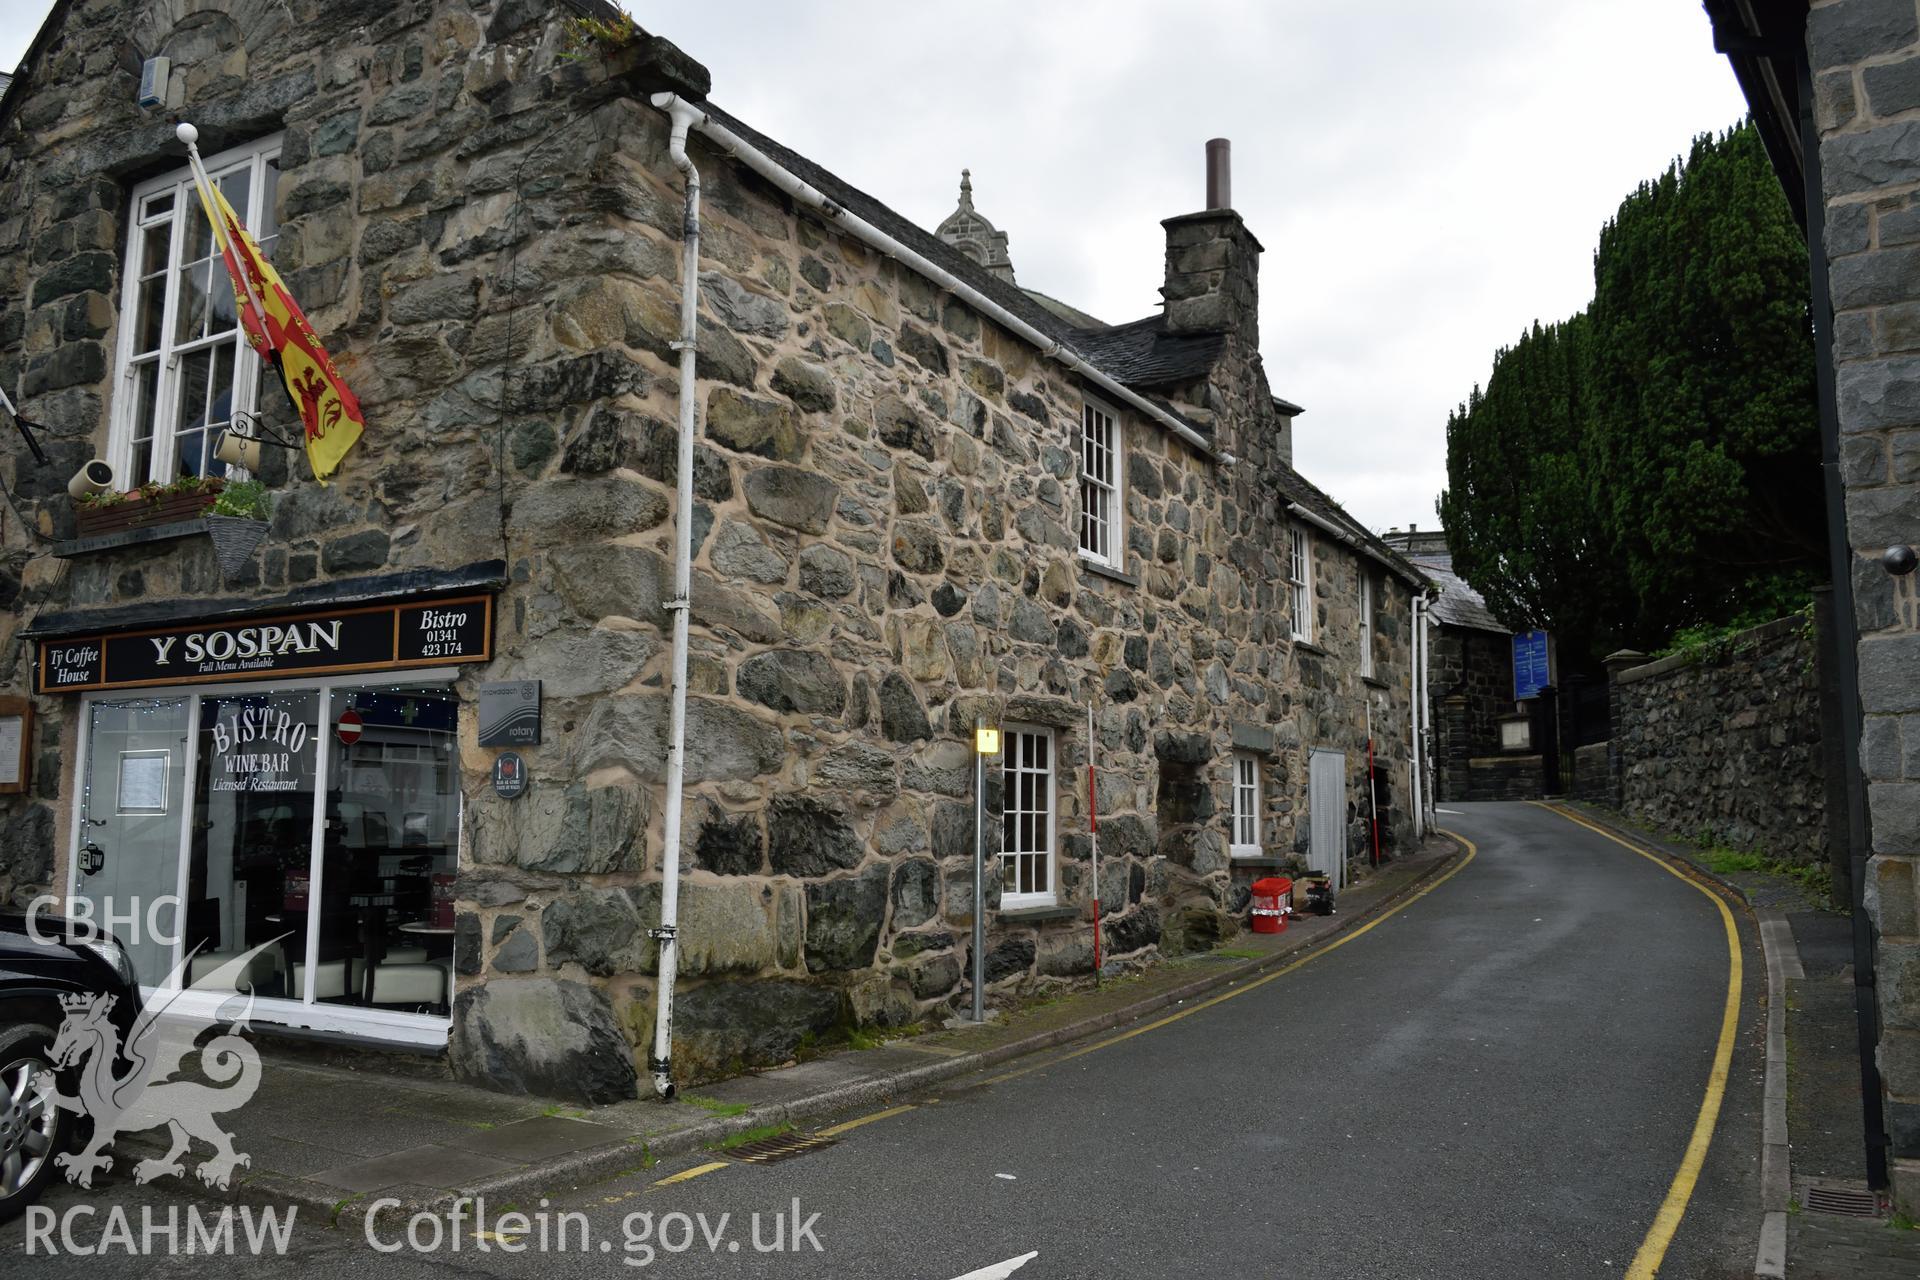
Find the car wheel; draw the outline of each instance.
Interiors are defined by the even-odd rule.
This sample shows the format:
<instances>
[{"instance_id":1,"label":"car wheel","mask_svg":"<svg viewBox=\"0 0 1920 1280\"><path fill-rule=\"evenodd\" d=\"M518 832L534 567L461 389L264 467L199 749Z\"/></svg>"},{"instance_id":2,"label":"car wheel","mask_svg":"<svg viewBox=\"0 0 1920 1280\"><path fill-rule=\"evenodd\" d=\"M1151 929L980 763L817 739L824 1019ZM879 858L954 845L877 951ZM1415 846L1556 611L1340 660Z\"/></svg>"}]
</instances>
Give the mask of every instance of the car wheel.
<instances>
[{"instance_id":1,"label":"car wheel","mask_svg":"<svg viewBox=\"0 0 1920 1280\"><path fill-rule=\"evenodd\" d=\"M53 1157L61 1150L68 1116L53 1104L54 1072L49 1056L54 1033L37 1024L22 1024L0 1029L0 1222L12 1219L24 1211L55 1173Z\"/></svg>"}]
</instances>

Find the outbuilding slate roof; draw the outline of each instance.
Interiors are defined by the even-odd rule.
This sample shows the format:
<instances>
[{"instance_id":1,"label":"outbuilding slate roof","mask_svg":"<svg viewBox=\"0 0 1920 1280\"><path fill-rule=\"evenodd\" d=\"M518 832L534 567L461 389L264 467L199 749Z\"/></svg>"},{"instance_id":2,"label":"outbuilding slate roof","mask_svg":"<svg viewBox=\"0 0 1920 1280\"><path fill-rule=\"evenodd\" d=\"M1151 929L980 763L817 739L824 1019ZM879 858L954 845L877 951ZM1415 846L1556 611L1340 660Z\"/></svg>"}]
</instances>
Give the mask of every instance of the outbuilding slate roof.
<instances>
[{"instance_id":1,"label":"outbuilding slate roof","mask_svg":"<svg viewBox=\"0 0 1920 1280\"><path fill-rule=\"evenodd\" d=\"M1451 569L1451 555L1419 555L1411 559L1441 591L1430 607L1433 616L1443 624L1506 634L1512 634L1493 614L1480 594Z\"/></svg>"}]
</instances>

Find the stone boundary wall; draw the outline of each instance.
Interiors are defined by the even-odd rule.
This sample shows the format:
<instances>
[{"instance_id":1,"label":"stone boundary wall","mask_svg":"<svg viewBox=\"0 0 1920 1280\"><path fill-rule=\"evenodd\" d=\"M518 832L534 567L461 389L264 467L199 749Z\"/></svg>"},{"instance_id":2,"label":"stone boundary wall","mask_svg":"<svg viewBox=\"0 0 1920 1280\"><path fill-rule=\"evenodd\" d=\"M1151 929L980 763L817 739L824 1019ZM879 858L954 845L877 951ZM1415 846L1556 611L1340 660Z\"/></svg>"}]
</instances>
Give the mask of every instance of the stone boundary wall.
<instances>
[{"instance_id":1,"label":"stone boundary wall","mask_svg":"<svg viewBox=\"0 0 1920 1280\"><path fill-rule=\"evenodd\" d=\"M1611 741L1580 745L1570 755L1571 770L1566 782L1568 796L1579 801L1613 806L1615 800L1612 778Z\"/></svg>"},{"instance_id":2,"label":"stone boundary wall","mask_svg":"<svg viewBox=\"0 0 1920 1280\"><path fill-rule=\"evenodd\" d=\"M1542 794L1542 758L1537 754L1471 758L1468 762L1466 799L1470 801L1502 801L1539 799Z\"/></svg>"},{"instance_id":3,"label":"stone boundary wall","mask_svg":"<svg viewBox=\"0 0 1920 1280\"><path fill-rule=\"evenodd\" d=\"M1725 641L1617 672L1613 680L1614 730L1612 742L1619 782L1618 806L1630 817L1677 836L1811 863L1825 859L1825 792L1814 629L1802 618L1790 616L1738 634Z\"/></svg>"}]
</instances>

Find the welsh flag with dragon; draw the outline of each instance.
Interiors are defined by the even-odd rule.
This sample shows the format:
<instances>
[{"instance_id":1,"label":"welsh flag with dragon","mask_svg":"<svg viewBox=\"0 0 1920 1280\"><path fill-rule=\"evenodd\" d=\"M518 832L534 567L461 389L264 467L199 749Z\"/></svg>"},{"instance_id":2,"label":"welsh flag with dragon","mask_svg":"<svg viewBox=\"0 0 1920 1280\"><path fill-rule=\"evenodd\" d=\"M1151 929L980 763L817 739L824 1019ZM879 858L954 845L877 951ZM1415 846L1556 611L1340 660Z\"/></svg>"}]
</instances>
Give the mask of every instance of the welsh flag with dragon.
<instances>
[{"instance_id":1,"label":"welsh flag with dragon","mask_svg":"<svg viewBox=\"0 0 1920 1280\"><path fill-rule=\"evenodd\" d=\"M359 402L344 382L322 342L217 185L196 182L209 222L213 225L235 293L236 307L251 347L278 369L303 422L306 449L315 478L324 483L364 432L365 422Z\"/></svg>"}]
</instances>

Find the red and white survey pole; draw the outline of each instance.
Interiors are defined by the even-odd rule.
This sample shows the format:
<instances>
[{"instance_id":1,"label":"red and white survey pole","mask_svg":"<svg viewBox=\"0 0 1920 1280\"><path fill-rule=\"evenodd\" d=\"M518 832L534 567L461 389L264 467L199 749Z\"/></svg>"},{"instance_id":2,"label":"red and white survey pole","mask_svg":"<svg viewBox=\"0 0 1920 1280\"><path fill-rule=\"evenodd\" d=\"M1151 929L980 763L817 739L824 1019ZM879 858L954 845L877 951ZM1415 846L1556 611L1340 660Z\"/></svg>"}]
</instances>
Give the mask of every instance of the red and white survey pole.
<instances>
[{"instance_id":1,"label":"red and white survey pole","mask_svg":"<svg viewBox=\"0 0 1920 1280\"><path fill-rule=\"evenodd\" d=\"M1094 932L1093 942L1096 984L1100 982L1102 963L1102 940L1097 828L1097 791L1096 784L1094 711L1090 702L1088 709L1088 724L1087 745L1088 757L1087 774L1092 897Z\"/></svg>"}]
</instances>

